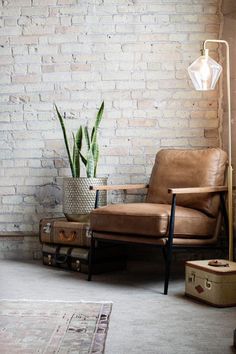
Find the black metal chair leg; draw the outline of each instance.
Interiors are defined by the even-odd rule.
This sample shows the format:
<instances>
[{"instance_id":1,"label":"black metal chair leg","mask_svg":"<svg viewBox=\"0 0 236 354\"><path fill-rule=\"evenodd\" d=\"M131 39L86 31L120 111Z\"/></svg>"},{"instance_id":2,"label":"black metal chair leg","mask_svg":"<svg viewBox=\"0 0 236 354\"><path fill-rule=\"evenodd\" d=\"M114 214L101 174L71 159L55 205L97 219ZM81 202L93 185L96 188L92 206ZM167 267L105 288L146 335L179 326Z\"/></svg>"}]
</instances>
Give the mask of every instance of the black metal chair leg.
<instances>
[{"instance_id":1,"label":"black metal chair leg","mask_svg":"<svg viewBox=\"0 0 236 354\"><path fill-rule=\"evenodd\" d=\"M165 261L165 274L164 289L164 295L167 295L168 293L169 278L170 276L170 263L167 258Z\"/></svg>"},{"instance_id":2,"label":"black metal chair leg","mask_svg":"<svg viewBox=\"0 0 236 354\"><path fill-rule=\"evenodd\" d=\"M92 279L93 264L95 249L95 240L92 232L91 239L90 249L89 258L88 272L88 276L87 280L89 281L93 280ZM96 209L98 208L99 196L99 190L96 190L95 200L95 204L94 208Z\"/></svg>"},{"instance_id":3,"label":"black metal chair leg","mask_svg":"<svg viewBox=\"0 0 236 354\"><path fill-rule=\"evenodd\" d=\"M90 281L92 280L93 262L94 258L95 243L95 240L93 236L93 235L92 233L91 238L90 250L89 257L89 263L88 272L88 276L87 280Z\"/></svg>"},{"instance_id":4,"label":"black metal chair leg","mask_svg":"<svg viewBox=\"0 0 236 354\"><path fill-rule=\"evenodd\" d=\"M176 198L176 194L173 194L172 200L171 213L170 219L169 234L167 245L166 244L167 251L165 259L165 273L164 290L164 294L167 295L168 293L168 288L170 275L170 271L172 255L173 242L174 228L175 216Z\"/></svg>"},{"instance_id":5,"label":"black metal chair leg","mask_svg":"<svg viewBox=\"0 0 236 354\"><path fill-rule=\"evenodd\" d=\"M166 252L166 247L164 246L163 245L162 250L163 255L165 262L167 257Z\"/></svg>"}]
</instances>

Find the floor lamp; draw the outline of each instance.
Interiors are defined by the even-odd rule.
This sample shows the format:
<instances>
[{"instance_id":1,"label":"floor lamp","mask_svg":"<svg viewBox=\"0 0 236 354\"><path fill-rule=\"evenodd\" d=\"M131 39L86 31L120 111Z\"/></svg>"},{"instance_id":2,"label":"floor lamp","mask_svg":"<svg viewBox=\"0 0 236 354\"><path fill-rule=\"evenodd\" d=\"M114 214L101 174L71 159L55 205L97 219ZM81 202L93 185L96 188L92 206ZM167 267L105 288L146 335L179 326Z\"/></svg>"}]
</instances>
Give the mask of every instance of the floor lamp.
<instances>
[{"instance_id":1,"label":"floor lamp","mask_svg":"<svg viewBox=\"0 0 236 354\"><path fill-rule=\"evenodd\" d=\"M208 39L204 41L203 49L200 57L193 62L188 68L188 72L194 86L196 90L205 91L214 90L216 84L219 78L222 71L222 66L210 57L208 53L210 51L206 47L208 43L223 43L226 47L226 67L227 89L228 118L228 209L229 231L229 260L233 261L234 256L233 243L233 177L232 160L231 137L231 107L230 74L229 51L229 46L227 41L223 40L211 40Z\"/></svg>"}]
</instances>

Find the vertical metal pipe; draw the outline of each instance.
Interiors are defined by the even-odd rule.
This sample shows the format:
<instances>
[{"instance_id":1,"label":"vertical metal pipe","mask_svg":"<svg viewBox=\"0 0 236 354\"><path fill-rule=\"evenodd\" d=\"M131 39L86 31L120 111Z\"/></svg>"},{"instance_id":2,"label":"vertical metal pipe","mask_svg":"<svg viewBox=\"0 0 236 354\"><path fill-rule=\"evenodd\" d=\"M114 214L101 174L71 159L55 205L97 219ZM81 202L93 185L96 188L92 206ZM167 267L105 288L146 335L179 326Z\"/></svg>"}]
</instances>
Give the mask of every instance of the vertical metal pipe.
<instances>
[{"instance_id":1,"label":"vertical metal pipe","mask_svg":"<svg viewBox=\"0 0 236 354\"><path fill-rule=\"evenodd\" d=\"M229 162L228 169L228 217L229 223L228 221L229 227L229 260L233 262L234 256L234 247L233 243L234 239L233 216L233 179L232 156L232 143L231 120L231 100L230 77L230 64L229 49L229 45L227 41L223 40L216 40L208 39L204 41L204 49L206 49L206 45L211 42L214 43L220 43L226 45L226 74L227 92L227 96L228 118L228 164Z\"/></svg>"}]
</instances>

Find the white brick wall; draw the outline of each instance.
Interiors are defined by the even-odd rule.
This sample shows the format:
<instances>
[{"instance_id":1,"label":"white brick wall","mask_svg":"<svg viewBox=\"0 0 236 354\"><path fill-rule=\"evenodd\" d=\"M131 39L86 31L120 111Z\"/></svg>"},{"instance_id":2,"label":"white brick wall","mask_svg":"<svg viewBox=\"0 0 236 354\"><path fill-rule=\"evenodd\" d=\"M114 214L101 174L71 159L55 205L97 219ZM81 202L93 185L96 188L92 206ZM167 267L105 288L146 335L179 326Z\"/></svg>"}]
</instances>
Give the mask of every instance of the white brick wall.
<instances>
[{"instance_id":1,"label":"white brick wall","mask_svg":"<svg viewBox=\"0 0 236 354\"><path fill-rule=\"evenodd\" d=\"M0 110L1 114L0 133L0 205L0 232L17 231L37 231L40 217L61 214L61 177L69 173L67 158L59 125L52 104L57 103L61 111L66 113L66 125L70 131L86 122L91 126L97 109L104 98L105 114L100 133L101 154L100 175L108 175L111 183L143 182L148 179L156 151L163 147L202 147L219 145L218 134L219 122L217 116L218 104L216 92L210 93L195 92L188 79L186 70L189 64L198 56L202 41L206 38L217 38L219 33L218 0L50 0L3 0L0 4L1 21L0 26Z\"/></svg>"}]
</instances>

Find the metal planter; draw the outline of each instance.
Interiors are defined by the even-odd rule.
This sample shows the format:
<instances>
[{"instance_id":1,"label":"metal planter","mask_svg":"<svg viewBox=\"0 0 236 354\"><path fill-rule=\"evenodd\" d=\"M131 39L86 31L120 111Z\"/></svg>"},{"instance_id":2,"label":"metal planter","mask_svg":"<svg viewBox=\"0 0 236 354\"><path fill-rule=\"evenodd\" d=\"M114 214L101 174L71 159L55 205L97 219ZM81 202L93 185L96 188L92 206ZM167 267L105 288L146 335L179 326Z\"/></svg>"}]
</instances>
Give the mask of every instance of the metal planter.
<instances>
[{"instance_id":1,"label":"metal planter","mask_svg":"<svg viewBox=\"0 0 236 354\"><path fill-rule=\"evenodd\" d=\"M63 198L63 211L68 221L73 221L88 222L90 212L94 209L96 192L89 190L89 186L93 185L94 186L107 185L107 177L95 178L89 178L85 177L75 178L70 177L68 178L64 178L63 183L63 191L64 189ZM99 195L98 206L103 206L107 204L107 191L100 191Z\"/></svg>"}]
</instances>

